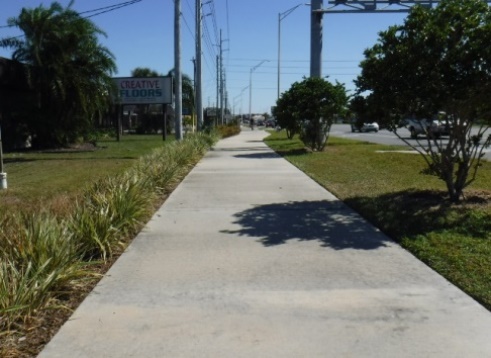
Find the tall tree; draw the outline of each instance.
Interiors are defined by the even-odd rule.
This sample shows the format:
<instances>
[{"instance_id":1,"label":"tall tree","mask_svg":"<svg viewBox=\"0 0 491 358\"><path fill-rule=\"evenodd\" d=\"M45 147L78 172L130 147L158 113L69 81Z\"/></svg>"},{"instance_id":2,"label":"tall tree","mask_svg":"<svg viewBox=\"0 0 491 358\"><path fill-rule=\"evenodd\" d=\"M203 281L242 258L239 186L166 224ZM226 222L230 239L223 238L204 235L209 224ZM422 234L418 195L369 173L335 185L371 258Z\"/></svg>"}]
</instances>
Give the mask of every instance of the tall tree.
<instances>
[{"instance_id":1,"label":"tall tree","mask_svg":"<svg viewBox=\"0 0 491 358\"><path fill-rule=\"evenodd\" d=\"M106 34L89 20L83 18L71 8L72 2L65 8L56 1L47 8L42 5L36 8L29 9L23 8L19 16L8 20L9 26L16 26L25 33L23 38L7 38L0 41L0 46L14 49L12 58L28 66L29 84L36 93L38 111L28 124L38 144L45 146L57 146L66 144L88 134L92 129L94 115L107 109L110 103L108 94L113 86L111 76L116 69L114 58L107 48L99 44L98 36Z\"/></svg>"},{"instance_id":2,"label":"tall tree","mask_svg":"<svg viewBox=\"0 0 491 358\"><path fill-rule=\"evenodd\" d=\"M381 119L405 142L421 153L428 166L428 172L443 180L446 184L451 201L456 202L462 197L463 189L474 181L486 147L490 145L491 137L485 135L491 124L491 46L491 10L485 2L478 0L442 0L434 10L417 6L412 9L403 25L391 27L380 33L377 44L365 51L365 60L361 63L362 71L356 82L360 92L370 91L370 103L384 114ZM448 142L427 136L427 145L415 144L400 136L397 131L397 125L404 115L411 115L421 118L431 118L440 111L445 112L451 128Z\"/></svg>"}]
</instances>

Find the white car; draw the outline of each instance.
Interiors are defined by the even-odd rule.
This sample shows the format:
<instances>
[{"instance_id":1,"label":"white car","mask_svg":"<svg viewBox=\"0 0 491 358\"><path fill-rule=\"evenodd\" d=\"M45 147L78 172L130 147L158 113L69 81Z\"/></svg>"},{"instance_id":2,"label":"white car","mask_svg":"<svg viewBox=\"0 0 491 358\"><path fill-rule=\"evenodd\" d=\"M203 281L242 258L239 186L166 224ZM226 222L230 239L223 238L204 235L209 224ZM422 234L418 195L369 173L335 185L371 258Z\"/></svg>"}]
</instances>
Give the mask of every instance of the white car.
<instances>
[{"instance_id":1,"label":"white car","mask_svg":"<svg viewBox=\"0 0 491 358\"><path fill-rule=\"evenodd\" d=\"M429 134L430 136L435 138L439 138L444 131L444 126L438 120L416 119L407 118L403 121L403 125L410 131L411 138L416 139L420 134L427 135Z\"/></svg>"},{"instance_id":2,"label":"white car","mask_svg":"<svg viewBox=\"0 0 491 358\"><path fill-rule=\"evenodd\" d=\"M379 126L377 122L365 123L364 123L360 126L358 123L354 122L351 123L351 128L352 132L358 131L361 132L378 132L379 130Z\"/></svg>"},{"instance_id":3,"label":"white car","mask_svg":"<svg viewBox=\"0 0 491 358\"><path fill-rule=\"evenodd\" d=\"M374 122L370 123L364 123L360 129L361 132L377 132L379 131L379 127L378 123Z\"/></svg>"}]
</instances>

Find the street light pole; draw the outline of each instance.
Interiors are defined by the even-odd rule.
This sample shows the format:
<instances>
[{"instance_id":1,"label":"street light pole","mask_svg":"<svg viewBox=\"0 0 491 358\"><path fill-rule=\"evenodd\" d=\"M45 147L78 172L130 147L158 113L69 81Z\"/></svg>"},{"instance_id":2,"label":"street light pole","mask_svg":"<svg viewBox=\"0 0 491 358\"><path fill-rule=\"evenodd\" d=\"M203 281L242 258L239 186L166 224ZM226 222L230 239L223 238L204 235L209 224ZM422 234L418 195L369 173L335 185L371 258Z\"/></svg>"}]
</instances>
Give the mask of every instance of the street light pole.
<instances>
[{"instance_id":1,"label":"street light pole","mask_svg":"<svg viewBox=\"0 0 491 358\"><path fill-rule=\"evenodd\" d=\"M235 109L235 103L240 96L241 100L242 103L242 97L245 90L249 88L249 86L245 86L247 87L244 87L238 95L234 97L234 101L233 99L234 105L234 113L236 116ZM240 114L242 114L241 112Z\"/></svg>"},{"instance_id":2,"label":"street light pole","mask_svg":"<svg viewBox=\"0 0 491 358\"><path fill-rule=\"evenodd\" d=\"M203 107L202 84L202 4L201 0L196 0L196 66L196 74L195 89L196 87L195 95L196 99L195 103L197 116L197 127L198 131L203 131Z\"/></svg>"},{"instance_id":3,"label":"street light pole","mask_svg":"<svg viewBox=\"0 0 491 358\"><path fill-rule=\"evenodd\" d=\"M249 122L252 118L252 73L264 63L266 62L270 62L268 60L264 60L262 61L250 70L250 74L249 93Z\"/></svg>"},{"instance_id":4,"label":"street light pole","mask_svg":"<svg viewBox=\"0 0 491 358\"><path fill-rule=\"evenodd\" d=\"M310 5L310 3L301 3L286 11L278 14L278 63L277 68L278 66L277 81L277 99L279 99L280 95L280 76L281 70L280 72L281 62L281 21L302 5Z\"/></svg>"}]
</instances>

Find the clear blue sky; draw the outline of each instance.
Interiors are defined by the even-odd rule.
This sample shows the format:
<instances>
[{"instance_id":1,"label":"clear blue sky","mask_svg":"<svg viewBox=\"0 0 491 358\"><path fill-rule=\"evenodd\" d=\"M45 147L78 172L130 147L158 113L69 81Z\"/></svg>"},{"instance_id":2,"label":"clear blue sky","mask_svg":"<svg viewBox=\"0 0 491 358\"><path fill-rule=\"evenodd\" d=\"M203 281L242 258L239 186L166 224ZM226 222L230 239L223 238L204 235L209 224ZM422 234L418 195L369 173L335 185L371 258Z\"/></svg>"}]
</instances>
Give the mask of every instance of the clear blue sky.
<instances>
[{"instance_id":1,"label":"clear blue sky","mask_svg":"<svg viewBox=\"0 0 491 358\"><path fill-rule=\"evenodd\" d=\"M216 58L218 54L220 29L222 33L223 56L230 107L237 113L249 113L249 88L250 70L263 60L268 60L253 72L252 113L269 112L277 98L278 15L298 5L299 0L203 0L204 27L203 102L205 107L216 103ZM147 67L165 75L174 65L174 0L143 0L130 6L95 16L90 18L109 36L100 40L115 55L118 68L117 77L129 76L135 67ZM354 90L353 80L360 71L358 65L363 58L363 50L375 44L379 32L396 23L402 23L405 14L330 14L324 16L323 47L323 64L322 75L345 84L348 90ZM310 6L301 6L281 21L281 91L287 90L293 82L299 81L310 73ZM194 34L194 14L195 0L181 0L182 12L182 71L193 78L192 59L195 55ZM40 5L49 6L52 1L38 0L8 0L1 3L0 26L6 25L7 18L18 15L23 7L32 8ZM83 12L121 3L127 0L76 0L73 7L76 11ZM20 30L0 27L0 38L21 35ZM0 49L0 56L11 57L8 50ZM67 5L70 0L58 0L60 4ZM324 7L328 6L328 0L324 0Z\"/></svg>"}]
</instances>

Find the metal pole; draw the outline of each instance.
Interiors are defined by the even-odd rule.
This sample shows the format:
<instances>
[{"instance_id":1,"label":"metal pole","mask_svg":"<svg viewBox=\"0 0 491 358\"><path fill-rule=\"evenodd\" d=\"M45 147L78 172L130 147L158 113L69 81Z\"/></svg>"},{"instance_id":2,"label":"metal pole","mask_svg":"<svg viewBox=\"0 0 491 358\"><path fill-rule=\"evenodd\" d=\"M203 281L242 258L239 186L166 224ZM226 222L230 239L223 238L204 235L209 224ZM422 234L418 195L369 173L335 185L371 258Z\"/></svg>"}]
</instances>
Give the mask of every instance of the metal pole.
<instances>
[{"instance_id":1,"label":"metal pole","mask_svg":"<svg viewBox=\"0 0 491 358\"><path fill-rule=\"evenodd\" d=\"M122 131L122 119L124 108L125 107L121 104L118 104L117 109L118 110L117 117L117 141L119 142L121 141Z\"/></svg>"},{"instance_id":2,"label":"metal pole","mask_svg":"<svg viewBox=\"0 0 491 358\"><path fill-rule=\"evenodd\" d=\"M222 125L227 123L226 122L225 115L226 109L228 105L228 95L226 91L226 84L225 86L226 81L225 77L225 73L222 68L223 73L222 78L222 102L221 113Z\"/></svg>"},{"instance_id":3,"label":"metal pole","mask_svg":"<svg viewBox=\"0 0 491 358\"><path fill-rule=\"evenodd\" d=\"M167 140L167 110L168 106L169 105L165 104L162 106L163 116L163 122L162 126L163 130L162 136L164 142L165 141Z\"/></svg>"},{"instance_id":4,"label":"metal pole","mask_svg":"<svg viewBox=\"0 0 491 358\"><path fill-rule=\"evenodd\" d=\"M193 99L194 105L194 109L191 108L192 118L192 125L193 129L192 132L196 131L195 130L195 119L197 120L197 114L196 110L197 106L196 107L197 101L197 70L196 59L192 58L191 62L193 63L193 71L194 69L193 76L193 87L194 95Z\"/></svg>"},{"instance_id":5,"label":"metal pole","mask_svg":"<svg viewBox=\"0 0 491 358\"><path fill-rule=\"evenodd\" d=\"M222 31L220 28L220 124L224 125L223 124L224 119L223 116L223 106L224 96L223 89L224 91L223 84L223 56L222 41L223 43L222 36Z\"/></svg>"},{"instance_id":6,"label":"metal pole","mask_svg":"<svg viewBox=\"0 0 491 358\"><path fill-rule=\"evenodd\" d=\"M202 92L202 4L201 0L196 0L196 14L197 19L196 32L196 93L196 101L197 123L198 131L201 131L203 128L203 115Z\"/></svg>"},{"instance_id":7,"label":"metal pole","mask_svg":"<svg viewBox=\"0 0 491 358\"><path fill-rule=\"evenodd\" d=\"M280 75L281 55L281 13L279 13L278 16L278 63L277 68L278 66L277 81L277 100L279 99L280 95Z\"/></svg>"},{"instance_id":8,"label":"metal pole","mask_svg":"<svg viewBox=\"0 0 491 358\"><path fill-rule=\"evenodd\" d=\"M215 116L215 125L218 125L218 121L219 115L218 116L219 110L219 103L220 83L220 64L219 55L217 55L217 88L216 97Z\"/></svg>"},{"instance_id":9,"label":"metal pole","mask_svg":"<svg viewBox=\"0 0 491 358\"><path fill-rule=\"evenodd\" d=\"M280 69L281 65L281 21L302 5L312 5L309 3L301 3L283 12L278 14L278 59L277 88L277 99L279 99L280 95L280 81L281 73Z\"/></svg>"},{"instance_id":10,"label":"metal pole","mask_svg":"<svg viewBox=\"0 0 491 358\"><path fill-rule=\"evenodd\" d=\"M251 69L250 72L249 90L249 119L248 117L249 123L252 119L252 75L253 69Z\"/></svg>"},{"instance_id":11,"label":"metal pole","mask_svg":"<svg viewBox=\"0 0 491 358\"><path fill-rule=\"evenodd\" d=\"M182 84L181 61L181 26L180 22L181 10L181 0L175 0L175 37L174 41L175 53L175 134L176 140L183 140L182 127Z\"/></svg>"},{"instance_id":12,"label":"metal pole","mask_svg":"<svg viewBox=\"0 0 491 358\"><path fill-rule=\"evenodd\" d=\"M312 0L311 3L312 8L311 17L311 62L310 77L322 77L322 34L323 26L322 22L323 16L322 11L323 4L323 0Z\"/></svg>"}]
</instances>

